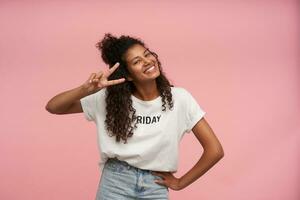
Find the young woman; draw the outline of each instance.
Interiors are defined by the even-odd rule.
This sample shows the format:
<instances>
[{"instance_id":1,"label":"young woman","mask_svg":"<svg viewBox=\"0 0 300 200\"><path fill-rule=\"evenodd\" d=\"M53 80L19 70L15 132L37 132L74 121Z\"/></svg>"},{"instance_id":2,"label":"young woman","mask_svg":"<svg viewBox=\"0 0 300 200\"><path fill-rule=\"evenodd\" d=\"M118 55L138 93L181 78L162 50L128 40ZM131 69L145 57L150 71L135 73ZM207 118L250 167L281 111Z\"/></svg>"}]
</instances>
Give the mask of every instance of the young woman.
<instances>
[{"instance_id":1,"label":"young woman","mask_svg":"<svg viewBox=\"0 0 300 200\"><path fill-rule=\"evenodd\" d=\"M106 71L101 71L91 74L87 81L77 88L58 94L49 101L46 108L50 113L57 114L77 113L83 112L86 119L96 123L100 156L99 166L101 175L96 196L96 200L147 199L169 199L169 187L173 190L180 190L186 187L199 178L224 156L223 149L216 136L204 117L206 112L202 109L190 93L184 88L171 85L163 71L157 54L148 48L141 39L128 36L122 36L118 38L108 33L101 41L97 43L97 47L101 52L102 59L110 68ZM192 131L203 147L204 152L195 166L179 179L173 175L177 170L179 143L183 135Z\"/></svg>"}]
</instances>

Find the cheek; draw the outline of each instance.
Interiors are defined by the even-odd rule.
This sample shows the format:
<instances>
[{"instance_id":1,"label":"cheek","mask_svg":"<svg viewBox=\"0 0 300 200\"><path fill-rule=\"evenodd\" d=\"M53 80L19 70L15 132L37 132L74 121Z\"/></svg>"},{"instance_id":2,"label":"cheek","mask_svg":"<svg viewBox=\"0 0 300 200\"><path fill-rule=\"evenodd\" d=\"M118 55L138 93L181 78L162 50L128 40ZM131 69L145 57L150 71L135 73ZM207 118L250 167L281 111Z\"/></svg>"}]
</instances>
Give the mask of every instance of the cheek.
<instances>
[{"instance_id":1,"label":"cheek","mask_svg":"<svg viewBox=\"0 0 300 200\"><path fill-rule=\"evenodd\" d=\"M128 69L128 71L131 77L135 78L138 77L141 72L142 71L138 70L137 65L136 68L132 68Z\"/></svg>"},{"instance_id":2,"label":"cheek","mask_svg":"<svg viewBox=\"0 0 300 200\"><path fill-rule=\"evenodd\" d=\"M135 74L140 73L143 67L143 65L138 63L137 64L130 66L128 69L130 72Z\"/></svg>"},{"instance_id":3,"label":"cheek","mask_svg":"<svg viewBox=\"0 0 300 200\"><path fill-rule=\"evenodd\" d=\"M127 70L130 74L134 73L135 69L134 66L130 65L131 66L127 66Z\"/></svg>"}]
</instances>

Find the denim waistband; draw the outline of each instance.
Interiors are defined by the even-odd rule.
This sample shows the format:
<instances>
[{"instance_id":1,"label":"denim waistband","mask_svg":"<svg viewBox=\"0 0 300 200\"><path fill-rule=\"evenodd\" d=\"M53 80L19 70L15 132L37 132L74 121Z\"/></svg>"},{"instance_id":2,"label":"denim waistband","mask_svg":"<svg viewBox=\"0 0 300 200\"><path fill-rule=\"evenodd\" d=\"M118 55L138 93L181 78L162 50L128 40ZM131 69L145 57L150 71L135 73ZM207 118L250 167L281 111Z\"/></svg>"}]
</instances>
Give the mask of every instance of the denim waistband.
<instances>
[{"instance_id":1,"label":"denim waistband","mask_svg":"<svg viewBox=\"0 0 300 200\"><path fill-rule=\"evenodd\" d=\"M137 167L131 165L125 161L120 160L115 157L113 158L108 158L107 162L106 160L107 164L117 165L115 164L120 165L121 165L127 168L128 169L134 169L138 171L151 172L151 170L137 168Z\"/></svg>"},{"instance_id":2,"label":"denim waistband","mask_svg":"<svg viewBox=\"0 0 300 200\"><path fill-rule=\"evenodd\" d=\"M127 161L120 160L115 157L113 158L108 158L105 164L104 170L101 176L97 194L96 199L124 199L124 197L129 197L125 199L163 199L168 200L168 194L169 190L167 186L156 183L155 184L155 180L163 180L162 176L155 175L150 172L152 170L147 170L135 167L126 162Z\"/></svg>"}]
</instances>

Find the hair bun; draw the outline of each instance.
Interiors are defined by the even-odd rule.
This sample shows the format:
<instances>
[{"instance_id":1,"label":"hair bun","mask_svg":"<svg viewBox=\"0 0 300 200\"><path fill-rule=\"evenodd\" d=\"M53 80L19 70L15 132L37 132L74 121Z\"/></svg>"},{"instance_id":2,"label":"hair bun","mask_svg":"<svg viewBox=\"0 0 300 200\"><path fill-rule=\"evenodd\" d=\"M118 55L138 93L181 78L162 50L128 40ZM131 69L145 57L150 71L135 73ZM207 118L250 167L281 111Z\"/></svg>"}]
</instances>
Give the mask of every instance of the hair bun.
<instances>
[{"instance_id":1,"label":"hair bun","mask_svg":"<svg viewBox=\"0 0 300 200\"><path fill-rule=\"evenodd\" d=\"M120 55L119 49L118 46L119 48L118 42L119 44L119 39L111 34L112 33L106 33L104 37L101 41L96 44L96 46L101 52L101 56L104 62L109 65L113 65L117 62L119 62L115 59Z\"/></svg>"}]
</instances>

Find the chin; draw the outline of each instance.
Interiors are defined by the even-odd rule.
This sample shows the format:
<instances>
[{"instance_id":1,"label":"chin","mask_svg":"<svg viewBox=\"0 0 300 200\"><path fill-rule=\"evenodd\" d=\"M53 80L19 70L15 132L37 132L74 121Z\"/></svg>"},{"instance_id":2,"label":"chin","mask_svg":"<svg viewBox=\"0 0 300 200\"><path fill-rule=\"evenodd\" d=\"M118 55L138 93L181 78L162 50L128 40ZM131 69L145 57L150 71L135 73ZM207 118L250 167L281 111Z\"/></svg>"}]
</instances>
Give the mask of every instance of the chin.
<instances>
[{"instance_id":1,"label":"chin","mask_svg":"<svg viewBox=\"0 0 300 200\"><path fill-rule=\"evenodd\" d=\"M158 72L154 77L154 79L158 78L160 76L160 72Z\"/></svg>"}]
</instances>

